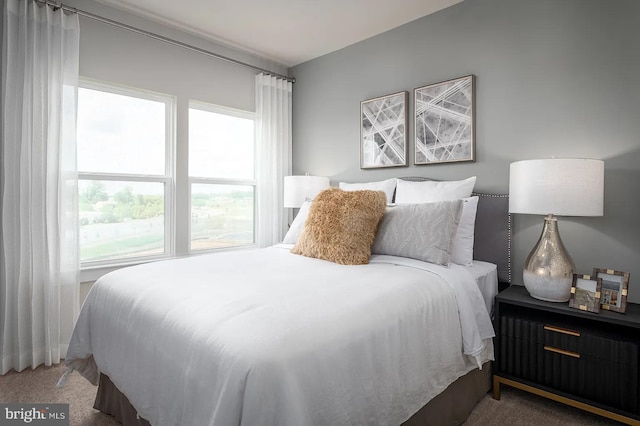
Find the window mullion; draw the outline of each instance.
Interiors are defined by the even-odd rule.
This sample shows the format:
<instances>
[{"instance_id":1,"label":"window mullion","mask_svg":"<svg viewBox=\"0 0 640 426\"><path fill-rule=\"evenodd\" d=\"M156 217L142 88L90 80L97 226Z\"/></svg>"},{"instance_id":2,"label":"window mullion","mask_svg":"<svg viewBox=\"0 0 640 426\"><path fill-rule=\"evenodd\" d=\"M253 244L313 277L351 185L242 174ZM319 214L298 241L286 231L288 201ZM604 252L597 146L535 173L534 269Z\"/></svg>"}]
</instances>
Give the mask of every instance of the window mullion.
<instances>
[{"instance_id":1,"label":"window mullion","mask_svg":"<svg viewBox=\"0 0 640 426\"><path fill-rule=\"evenodd\" d=\"M230 179L209 178L197 177L190 177L189 179L190 183L214 184L223 185L240 185L255 186L257 181L250 179L252 180Z\"/></svg>"},{"instance_id":2,"label":"window mullion","mask_svg":"<svg viewBox=\"0 0 640 426\"><path fill-rule=\"evenodd\" d=\"M78 179L108 181L125 181L148 182L170 182L172 177L159 175L126 174L104 173L78 172Z\"/></svg>"}]
</instances>

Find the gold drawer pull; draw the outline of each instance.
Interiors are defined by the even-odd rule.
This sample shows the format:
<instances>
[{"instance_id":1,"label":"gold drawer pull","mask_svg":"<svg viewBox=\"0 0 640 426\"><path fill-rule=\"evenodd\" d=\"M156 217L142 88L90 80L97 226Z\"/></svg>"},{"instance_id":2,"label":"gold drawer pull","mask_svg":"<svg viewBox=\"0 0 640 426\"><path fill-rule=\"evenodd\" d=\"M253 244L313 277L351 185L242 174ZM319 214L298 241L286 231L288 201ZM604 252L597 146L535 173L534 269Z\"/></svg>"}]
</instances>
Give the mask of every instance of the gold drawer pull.
<instances>
[{"instance_id":1,"label":"gold drawer pull","mask_svg":"<svg viewBox=\"0 0 640 426\"><path fill-rule=\"evenodd\" d=\"M567 329L557 327L548 325L545 325L544 328L546 330L574 336L579 337L580 337L580 333L578 332Z\"/></svg>"},{"instance_id":2,"label":"gold drawer pull","mask_svg":"<svg viewBox=\"0 0 640 426\"><path fill-rule=\"evenodd\" d=\"M580 358L580 354L575 352L563 350L549 346L544 346L544 350L557 353L564 355L569 356L576 358Z\"/></svg>"}]
</instances>

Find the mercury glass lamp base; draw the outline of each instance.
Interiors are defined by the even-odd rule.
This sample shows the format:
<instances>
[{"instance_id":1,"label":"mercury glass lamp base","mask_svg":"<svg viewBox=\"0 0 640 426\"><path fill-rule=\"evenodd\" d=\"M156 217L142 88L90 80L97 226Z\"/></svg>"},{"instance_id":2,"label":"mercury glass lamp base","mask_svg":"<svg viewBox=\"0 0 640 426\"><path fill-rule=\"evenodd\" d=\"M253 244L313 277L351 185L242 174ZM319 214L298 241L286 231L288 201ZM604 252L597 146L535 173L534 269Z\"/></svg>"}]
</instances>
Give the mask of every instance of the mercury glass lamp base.
<instances>
[{"instance_id":1,"label":"mercury glass lamp base","mask_svg":"<svg viewBox=\"0 0 640 426\"><path fill-rule=\"evenodd\" d=\"M569 300L572 283L572 278L560 278L542 277L540 276L525 270L523 273L523 279L525 287L531 296L540 300L552 302L566 302Z\"/></svg>"},{"instance_id":2,"label":"mercury glass lamp base","mask_svg":"<svg viewBox=\"0 0 640 426\"><path fill-rule=\"evenodd\" d=\"M566 250L559 235L556 218L552 215L548 215L545 219L543 229L538 242L527 258L523 270L523 280L526 288L532 297L545 301L556 302L565 302L569 300L575 268L575 264Z\"/></svg>"}]
</instances>

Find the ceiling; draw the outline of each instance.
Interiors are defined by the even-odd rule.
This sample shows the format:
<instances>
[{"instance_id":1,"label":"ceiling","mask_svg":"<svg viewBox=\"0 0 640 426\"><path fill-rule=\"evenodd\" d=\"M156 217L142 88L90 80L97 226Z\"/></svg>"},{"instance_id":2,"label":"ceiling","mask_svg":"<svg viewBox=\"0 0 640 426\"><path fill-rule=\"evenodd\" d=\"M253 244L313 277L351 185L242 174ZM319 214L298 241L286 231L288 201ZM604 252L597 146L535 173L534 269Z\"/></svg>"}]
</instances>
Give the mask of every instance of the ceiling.
<instances>
[{"instance_id":1,"label":"ceiling","mask_svg":"<svg viewBox=\"0 0 640 426\"><path fill-rule=\"evenodd\" d=\"M280 63L290 67L355 43L458 3L463 0L180 0L97 0L103 3L202 37L237 48Z\"/></svg>"}]
</instances>

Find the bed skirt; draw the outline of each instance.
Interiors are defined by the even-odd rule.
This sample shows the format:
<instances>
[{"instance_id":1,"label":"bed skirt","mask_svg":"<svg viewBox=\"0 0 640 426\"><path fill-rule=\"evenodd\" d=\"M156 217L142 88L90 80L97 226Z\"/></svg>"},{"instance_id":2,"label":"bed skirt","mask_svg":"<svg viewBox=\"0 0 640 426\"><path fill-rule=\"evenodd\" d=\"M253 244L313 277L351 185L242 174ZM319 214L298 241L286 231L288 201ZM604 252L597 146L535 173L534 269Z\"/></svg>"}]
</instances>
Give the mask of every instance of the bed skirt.
<instances>
[{"instance_id":1,"label":"bed skirt","mask_svg":"<svg viewBox=\"0 0 640 426\"><path fill-rule=\"evenodd\" d=\"M454 382L444 391L430 401L401 426L446 426L459 425L465 421L473 409L491 388L491 362L486 362L482 370L475 369L465 375ZM151 426L149 422L137 416L137 412L126 397L112 382L107 375L101 374L97 393L94 408L113 417L124 426Z\"/></svg>"},{"instance_id":2,"label":"bed skirt","mask_svg":"<svg viewBox=\"0 0 640 426\"><path fill-rule=\"evenodd\" d=\"M486 362L483 366L482 370L474 369L451 384L442 392L431 400L401 426L445 426L460 425L467 419L471 412L478 403L489 391L492 385L492 362Z\"/></svg>"}]
</instances>

